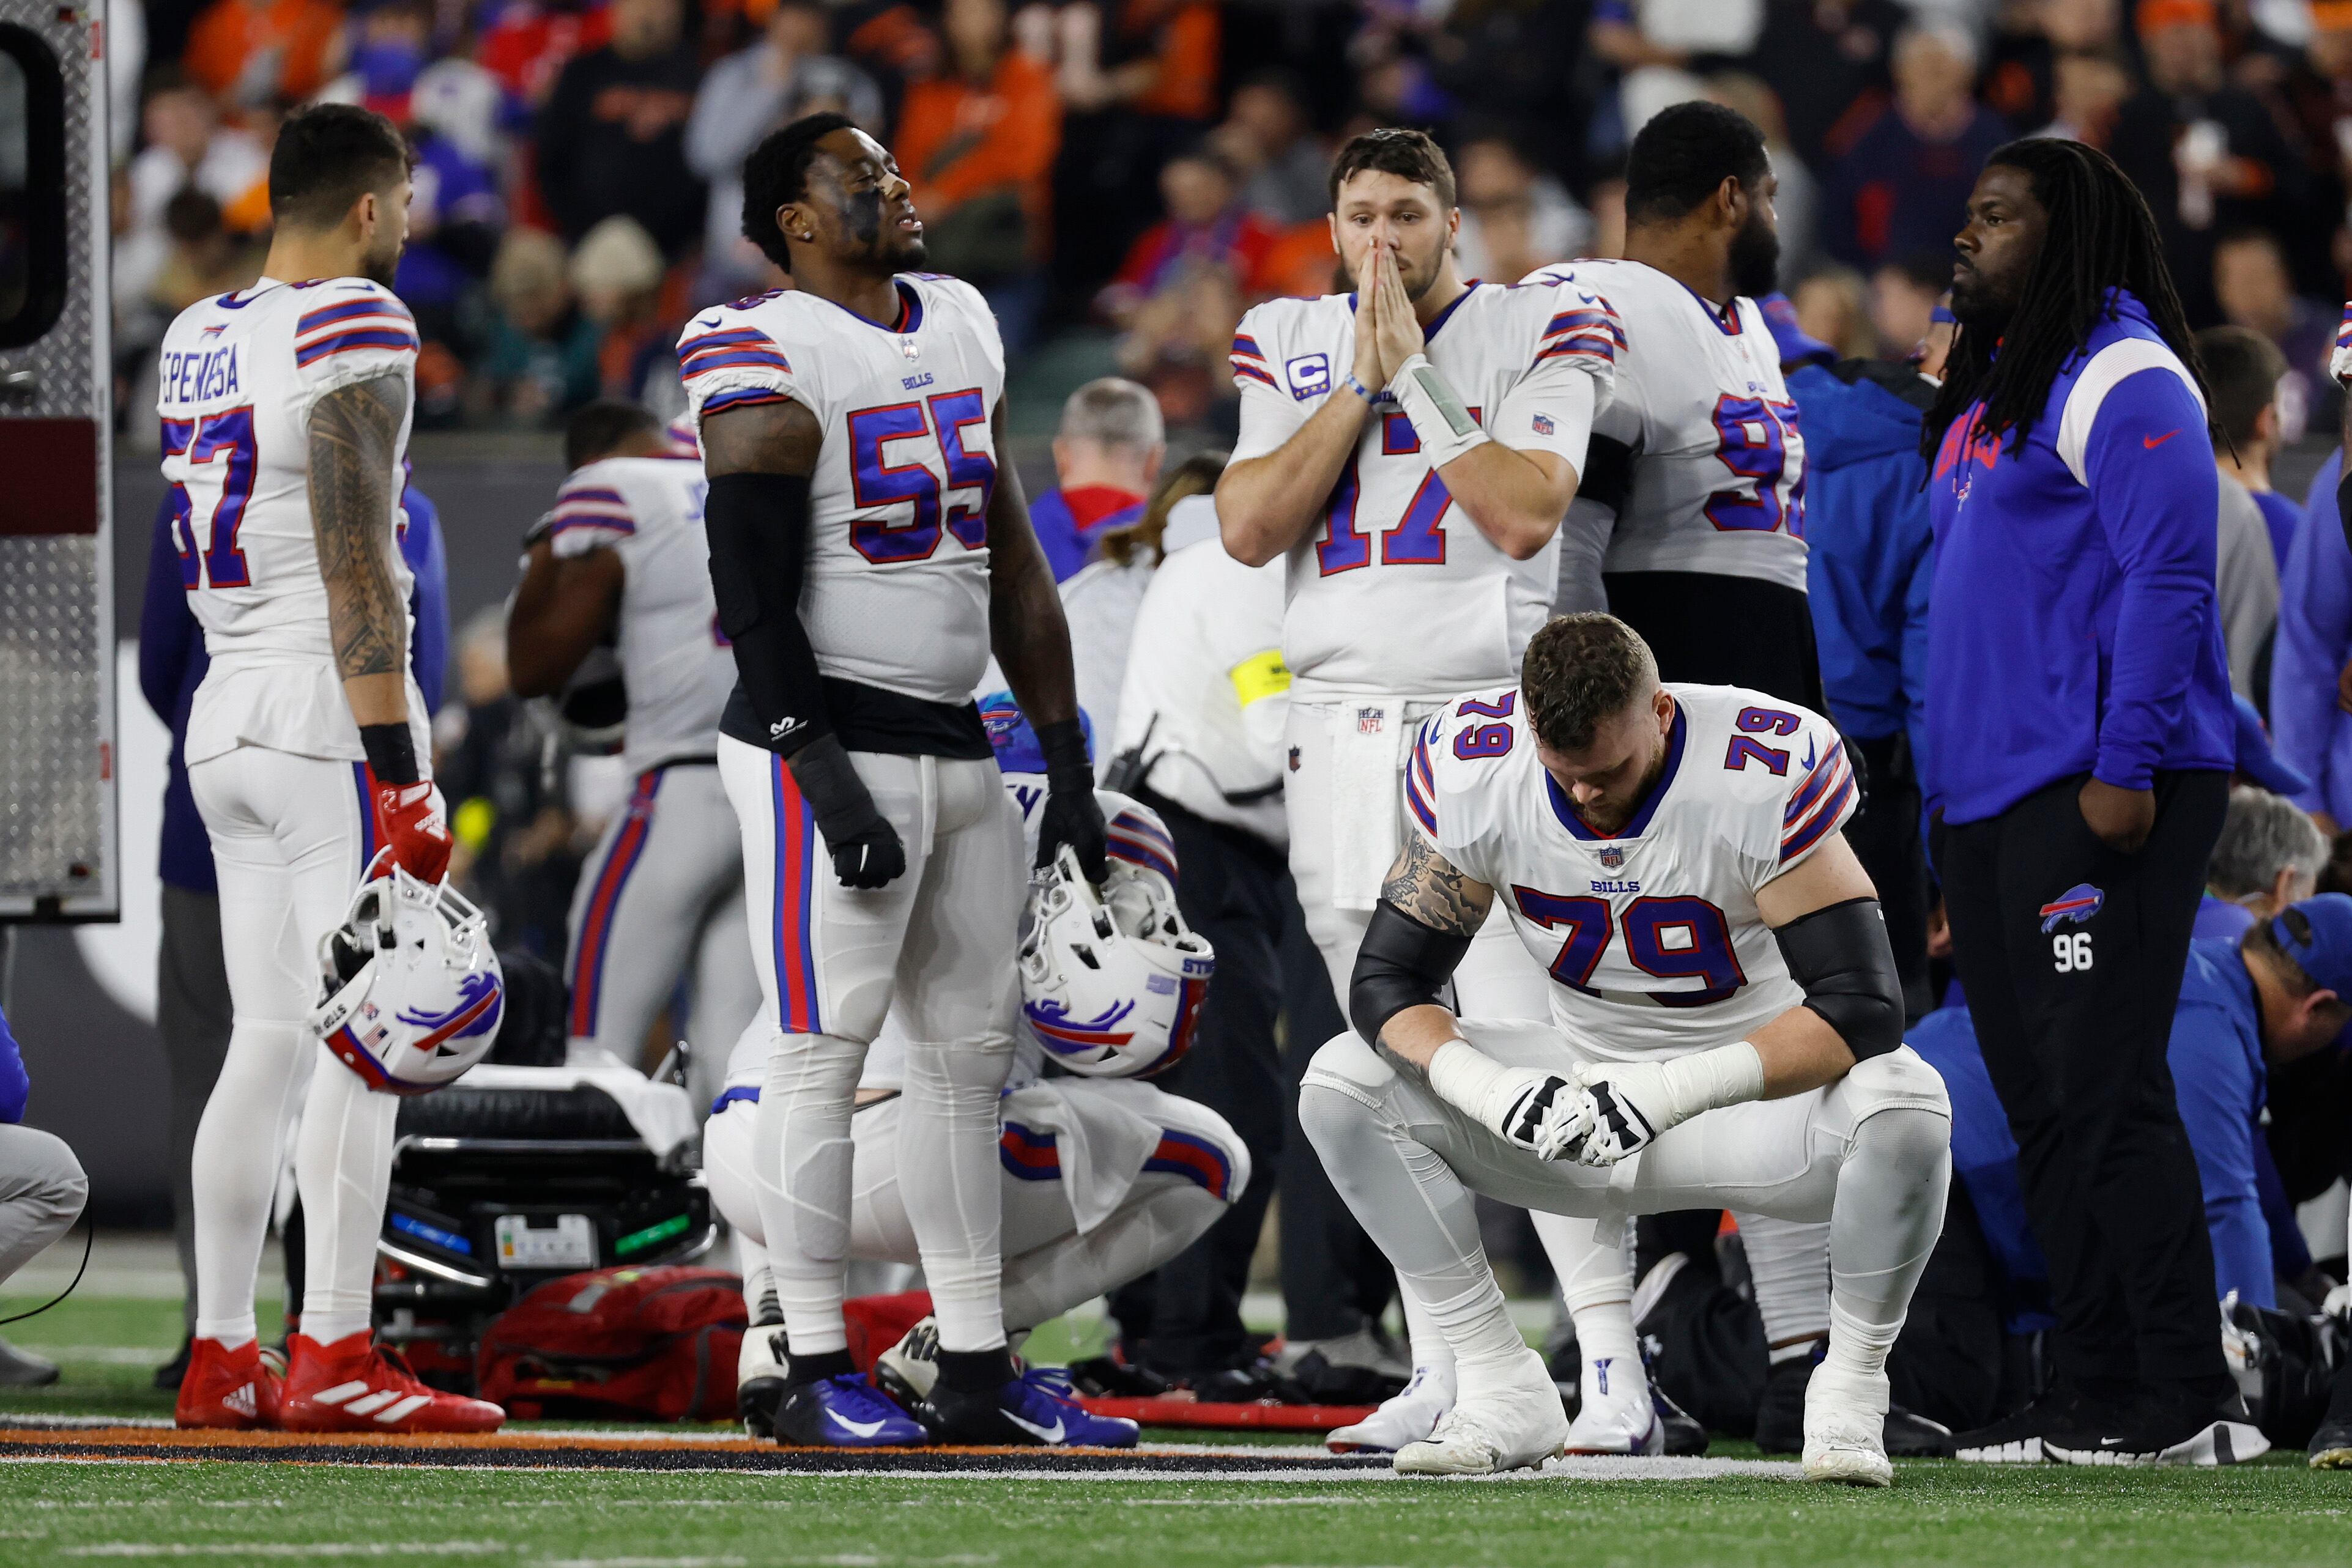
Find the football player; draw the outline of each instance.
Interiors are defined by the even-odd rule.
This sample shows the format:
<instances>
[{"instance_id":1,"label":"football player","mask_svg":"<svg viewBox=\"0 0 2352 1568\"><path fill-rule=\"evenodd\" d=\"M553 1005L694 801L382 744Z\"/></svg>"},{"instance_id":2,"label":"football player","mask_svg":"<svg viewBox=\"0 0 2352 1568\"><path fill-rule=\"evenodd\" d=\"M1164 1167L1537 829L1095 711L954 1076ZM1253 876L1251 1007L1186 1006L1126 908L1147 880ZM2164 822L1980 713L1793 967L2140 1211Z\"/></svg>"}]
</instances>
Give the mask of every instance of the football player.
<instances>
[{"instance_id":1,"label":"football player","mask_svg":"<svg viewBox=\"0 0 2352 1568\"><path fill-rule=\"evenodd\" d=\"M1000 1152L1005 1323L1016 1336L1150 1271L1189 1246L1237 1200L1250 1182L1250 1155L1236 1132L1213 1109L1128 1077L1095 1076L1119 1065L1082 1061L1068 1073L1045 1077L1048 1052L1026 1024L1016 1029L1016 1061L1003 1101ZM715 1198L734 1228L754 1325L745 1343L746 1420L766 1422L760 1379L779 1377L787 1360L762 1300L771 1294L749 1161L751 1123L767 1070L768 1040L748 1039L737 1048L725 1092L705 1128L704 1155ZM897 1137L904 1076L904 1034L893 1017L868 1054L852 1123L856 1178L848 1256L910 1263L918 1260L900 1192ZM1174 849L1157 813L1123 795L1097 791L1109 826L1109 858L1131 890L1112 894L1115 907L1144 894L1150 911L1135 923L1158 927L1173 914ZM1028 727L1009 701L982 703L1005 771L1004 784L1033 840L1046 791ZM917 1407L936 1377L936 1326L926 1319L879 1361L887 1385ZM1069 1445L1129 1446L1134 1425L1095 1418L1069 1403L1057 1372L1031 1372L1027 1377L1047 1399ZM1165 1031L1139 1030L1129 1049L1164 1049L1163 1065L1182 1051L1193 1017L1181 1010ZM1129 1020L1149 1013L1150 979L1133 975Z\"/></svg>"},{"instance_id":2,"label":"football player","mask_svg":"<svg viewBox=\"0 0 2352 1568\"><path fill-rule=\"evenodd\" d=\"M1351 980L1351 1032L1322 1048L1303 1081L1300 1118L1338 1186L1455 1351L1459 1399L1429 1440L1398 1450L1400 1470L1464 1474L1536 1464L1562 1447L1568 1425L1540 1358L1518 1338L1480 1248L1470 1194L1590 1218L1717 1206L1830 1226L1832 1333L1806 1392L1802 1456L1809 1479L1887 1485L1885 1360L1940 1227L1948 1176L1949 1108L1940 1079L1904 1044L1901 992L1873 889L1838 830L1854 810L1856 784L1835 730L1817 714L1748 689L1661 684L1648 647L1619 620L1591 612L1552 621L1532 641L1521 682L1458 699L1418 733L1406 789L1412 835L1391 874ZM1462 955L1496 904L1554 981L1550 1024L1464 1019L1438 999Z\"/></svg>"},{"instance_id":3,"label":"football player","mask_svg":"<svg viewBox=\"0 0 2352 1568\"><path fill-rule=\"evenodd\" d=\"M1385 871L1402 841L1402 781L1412 732L1452 692L1513 680L1527 640L1545 618L1554 591L1559 520L1579 491L1595 414L1607 406L1622 333L1607 303L1578 286L1506 287L1461 280L1451 250L1459 222L1453 173L1442 152L1419 131L1377 131L1349 141L1330 172L1332 241L1356 293L1262 304L1241 322L1231 360L1242 400L1241 434L1215 496L1227 551L1250 565L1287 558L1283 654L1294 678L1287 726L1289 856L1307 924L1342 998ZM1619 1328L1580 1315L1587 1363L1579 1446L1615 1450L1651 1446L1657 1433L1645 1380L1621 1375L1640 1362L1628 1312ZM1332 1434L1337 1446L1391 1448L1425 1435L1452 1396L1444 1348L1407 1294L1415 1381L1372 1422ZM1462 964L1455 981L1479 1017L1543 1017L1546 983L1498 923ZM1603 1296L1626 1301L1622 1262L1584 1245L1559 1270L1569 1305L1582 1308L1595 1275ZM1573 1226L1543 1215L1538 1224L1548 1244Z\"/></svg>"},{"instance_id":4,"label":"football player","mask_svg":"<svg viewBox=\"0 0 2352 1568\"><path fill-rule=\"evenodd\" d=\"M635 1065L647 1030L686 973L693 975L691 1038L733 1041L759 1014L760 994L743 912L740 835L715 765L719 716L735 680L734 664L718 623L701 517L707 485L698 458L678 455L656 416L632 403L593 402L572 416L565 439L569 474L551 511L526 538L526 569L509 616L509 664L513 689L523 697L560 693L599 643L614 643L628 706L623 762L635 781L625 808L610 821L574 893L569 925L567 1035L572 1058L598 1050ZM698 1062L701 1103L716 1094L725 1061Z\"/></svg>"},{"instance_id":5,"label":"football player","mask_svg":"<svg viewBox=\"0 0 2352 1568\"><path fill-rule=\"evenodd\" d=\"M1585 287L1609 299L1625 330L1612 399L1596 417L1588 472L1563 526L1557 610L1611 610L1643 636L1667 681L1744 685L1820 712L1824 708L1808 600L1802 521L1805 448L1773 339L1756 299L1774 291L1779 246L1772 199L1777 185L1759 131L1731 109L1696 100L1663 111L1643 127L1629 155L1625 258L1548 266L1529 278ZM1823 1228L1746 1214L1738 1218L1773 1363L1757 1436L1768 1452L1793 1450L1801 1441L1802 1377L1829 1327ZM1588 1301L1571 1303L1580 1340L1608 1344L1629 1329L1632 1286L1617 1247L1572 1222L1559 1238L1557 1267L1589 1282ZM1947 1435L1907 1416L1897 1418L1898 1436L1932 1446Z\"/></svg>"},{"instance_id":6,"label":"football player","mask_svg":"<svg viewBox=\"0 0 2352 1568\"><path fill-rule=\"evenodd\" d=\"M190 1364L175 1406L181 1426L400 1432L490 1430L504 1417L496 1406L429 1389L373 1345L370 1331L375 1239L383 1218L397 1101L330 1061L304 1021L320 998L319 939L339 924L365 870L396 866L429 885L442 879L451 846L429 768L428 713L408 668L410 573L394 543L419 341L411 315L389 288L406 236L410 153L389 120L357 107L327 104L289 117L273 149L268 181L274 237L257 284L193 305L173 322L160 350L159 409L183 584L205 632L210 667L194 699L184 743L189 777L217 868L233 1026L226 1057L199 1127L193 1153L198 1306ZM294 1166L306 1230L305 1292L283 1384L257 1347L253 1288L286 1140L299 1115Z\"/></svg>"},{"instance_id":7,"label":"football player","mask_svg":"<svg viewBox=\"0 0 2352 1568\"><path fill-rule=\"evenodd\" d=\"M853 1374L842 1307L852 1182L851 1109L866 1049L894 1005L909 1034L899 1137L901 1189L936 1308L940 1347L927 1424L950 1441L1034 1443L1036 1424L1015 1419L1031 1392L1014 1375L1000 1308L997 1098L1010 1066L1023 841L971 695L992 650L1038 735L1049 765L1038 855L1073 848L1090 876L1104 874L1105 831L1076 713L1067 630L1014 475L1001 467L1003 361L996 324L975 288L923 272L922 226L890 154L840 114L794 120L755 148L745 167L745 232L797 286L701 313L680 336L681 371L711 481L705 512L718 615L740 674L720 724L720 775L742 831L746 898L766 1016L781 1032L756 1120L761 1203L792 1353L777 1430L793 1442L838 1443L846 1426L904 1418Z\"/></svg>"}]
</instances>

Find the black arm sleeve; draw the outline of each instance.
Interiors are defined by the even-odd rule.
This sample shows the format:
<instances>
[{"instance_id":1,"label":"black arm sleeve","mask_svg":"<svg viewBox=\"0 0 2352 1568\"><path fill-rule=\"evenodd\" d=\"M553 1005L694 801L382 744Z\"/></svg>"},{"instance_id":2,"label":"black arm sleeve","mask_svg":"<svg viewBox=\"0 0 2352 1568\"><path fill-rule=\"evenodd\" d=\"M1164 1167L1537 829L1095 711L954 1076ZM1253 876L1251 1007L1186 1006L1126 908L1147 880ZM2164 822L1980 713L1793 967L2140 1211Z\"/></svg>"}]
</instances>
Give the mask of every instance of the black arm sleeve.
<instances>
[{"instance_id":1,"label":"black arm sleeve","mask_svg":"<svg viewBox=\"0 0 2352 1568\"><path fill-rule=\"evenodd\" d=\"M1902 990L1879 903L1875 898L1856 898L1819 909L1775 930L1774 936L1793 977L1806 992L1806 1005L1832 1025L1858 1061L1891 1052L1902 1044L1905 1016Z\"/></svg>"},{"instance_id":2,"label":"black arm sleeve","mask_svg":"<svg viewBox=\"0 0 2352 1568\"><path fill-rule=\"evenodd\" d=\"M1397 1013L1413 1006L1442 1003L1440 995L1470 946L1471 936L1440 932L1419 922L1383 898L1377 904L1351 973L1348 1006L1350 1021L1365 1040L1377 1043L1381 1027Z\"/></svg>"},{"instance_id":3,"label":"black arm sleeve","mask_svg":"<svg viewBox=\"0 0 2352 1568\"><path fill-rule=\"evenodd\" d=\"M818 667L798 610L805 574L811 507L811 479L761 472L720 475L710 481L705 512L709 565L720 628L729 638L745 696L770 738L771 748L788 757L831 729L823 697Z\"/></svg>"}]
</instances>

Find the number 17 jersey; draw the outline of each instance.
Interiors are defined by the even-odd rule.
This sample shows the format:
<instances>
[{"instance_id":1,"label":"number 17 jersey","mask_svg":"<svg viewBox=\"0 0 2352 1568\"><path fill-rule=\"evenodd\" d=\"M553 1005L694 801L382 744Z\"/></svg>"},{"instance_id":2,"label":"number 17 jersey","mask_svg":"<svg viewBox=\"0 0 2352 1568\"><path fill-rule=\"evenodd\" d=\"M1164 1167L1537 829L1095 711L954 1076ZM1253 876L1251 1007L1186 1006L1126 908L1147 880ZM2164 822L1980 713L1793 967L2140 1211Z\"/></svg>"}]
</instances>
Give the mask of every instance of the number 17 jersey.
<instances>
[{"instance_id":1,"label":"number 17 jersey","mask_svg":"<svg viewBox=\"0 0 2352 1568\"><path fill-rule=\"evenodd\" d=\"M1409 822L1454 867L1491 887L1528 951L1550 972L1553 1019L1594 1054L1612 1061L1680 1054L1731 1042L1804 1000L1756 905L1757 890L1807 861L1854 811L1859 793L1839 735L1825 717L1745 688L1668 684L1675 706L1664 772L1622 831L1605 838L1584 822L1538 759L1518 691L1506 687L1457 699L1423 726L1408 764L1405 795Z\"/></svg>"}]
</instances>

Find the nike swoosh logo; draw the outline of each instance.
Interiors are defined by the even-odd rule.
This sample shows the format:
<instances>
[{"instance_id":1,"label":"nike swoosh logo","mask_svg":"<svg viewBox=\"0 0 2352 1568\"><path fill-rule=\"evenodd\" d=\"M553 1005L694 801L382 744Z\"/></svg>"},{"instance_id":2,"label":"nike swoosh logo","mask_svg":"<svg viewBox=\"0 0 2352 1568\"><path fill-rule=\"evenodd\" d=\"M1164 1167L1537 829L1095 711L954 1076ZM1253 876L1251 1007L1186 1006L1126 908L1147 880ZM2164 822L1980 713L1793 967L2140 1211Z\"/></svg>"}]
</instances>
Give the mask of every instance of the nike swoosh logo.
<instances>
[{"instance_id":1,"label":"nike swoosh logo","mask_svg":"<svg viewBox=\"0 0 2352 1568\"><path fill-rule=\"evenodd\" d=\"M2143 448L2152 450L2159 446L2179 433L2177 429L2159 436L2143 438Z\"/></svg>"},{"instance_id":2,"label":"nike swoosh logo","mask_svg":"<svg viewBox=\"0 0 2352 1568\"><path fill-rule=\"evenodd\" d=\"M1034 1425L1006 1410L1003 1415L1007 1420L1047 1444L1058 1444L1063 1440L1065 1434L1064 1423L1057 1417L1050 1428Z\"/></svg>"},{"instance_id":3,"label":"nike swoosh logo","mask_svg":"<svg viewBox=\"0 0 2352 1568\"><path fill-rule=\"evenodd\" d=\"M885 1421L859 1422L849 1418L838 1412L828 1412L829 1418L845 1430L859 1437L870 1438L884 1429Z\"/></svg>"},{"instance_id":4,"label":"nike swoosh logo","mask_svg":"<svg viewBox=\"0 0 2352 1568\"><path fill-rule=\"evenodd\" d=\"M1801 766L1801 770L1810 773L1815 763L1817 752L1817 741L1809 738L1808 753Z\"/></svg>"}]
</instances>

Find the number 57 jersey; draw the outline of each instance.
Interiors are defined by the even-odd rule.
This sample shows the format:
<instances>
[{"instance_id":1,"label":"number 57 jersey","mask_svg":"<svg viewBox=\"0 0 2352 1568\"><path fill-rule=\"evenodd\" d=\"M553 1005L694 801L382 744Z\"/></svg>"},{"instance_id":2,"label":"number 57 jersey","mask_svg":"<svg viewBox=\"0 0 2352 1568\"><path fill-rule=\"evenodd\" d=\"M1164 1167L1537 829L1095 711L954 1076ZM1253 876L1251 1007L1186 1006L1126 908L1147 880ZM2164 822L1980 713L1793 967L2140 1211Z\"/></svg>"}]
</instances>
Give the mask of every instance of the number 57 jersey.
<instances>
[{"instance_id":1,"label":"number 57 jersey","mask_svg":"<svg viewBox=\"0 0 2352 1568\"><path fill-rule=\"evenodd\" d=\"M688 323L679 340L680 371L698 432L712 415L760 403L799 402L818 421L822 444L812 482L812 524L801 612L822 674L934 703L967 705L988 663L989 511L998 470L990 422L1003 392L1003 351L994 319L976 288L951 278L905 273L894 279L900 312L891 322L874 321L808 292L777 291L704 311Z\"/></svg>"},{"instance_id":2,"label":"number 57 jersey","mask_svg":"<svg viewBox=\"0 0 2352 1568\"><path fill-rule=\"evenodd\" d=\"M269 281L195 303L175 319L161 347L158 372L163 476L168 484L182 585L205 632L211 666L192 707L184 756L191 766L247 744L318 758L358 760L363 754L336 666L310 498L309 422L320 398L355 383L394 376L402 384L402 413L388 474L380 476L387 531L405 523L397 511L419 341L410 312L386 287L359 277L288 284ZM429 755L425 706L412 685L408 705L420 757ZM396 549L389 571L404 603L412 587L411 572Z\"/></svg>"},{"instance_id":3,"label":"number 57 jersey","mask_svg":"<svg viewBox=\"0 0 2352 1568\"><path fill-rule=\"evenodd\" d=\"M1457 869L1494 888L1524 946L1550 973L1553 1018L1589 1051L1609 1061L1686 1052L1734 1041L1804 999L1756 906L1756 891L1809 859L1854 811L1859 793L1839 735L1823 716L1743 688L1668 684L1675 706L1664 771L1620 833L1604 837L1587 825L1538 761L1519 692L1507 688L1459 698L1423 726L1410 758L1404 792L1410 822Z\"/></svg>"}]
</instances>

